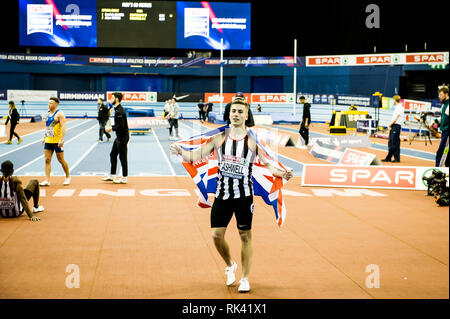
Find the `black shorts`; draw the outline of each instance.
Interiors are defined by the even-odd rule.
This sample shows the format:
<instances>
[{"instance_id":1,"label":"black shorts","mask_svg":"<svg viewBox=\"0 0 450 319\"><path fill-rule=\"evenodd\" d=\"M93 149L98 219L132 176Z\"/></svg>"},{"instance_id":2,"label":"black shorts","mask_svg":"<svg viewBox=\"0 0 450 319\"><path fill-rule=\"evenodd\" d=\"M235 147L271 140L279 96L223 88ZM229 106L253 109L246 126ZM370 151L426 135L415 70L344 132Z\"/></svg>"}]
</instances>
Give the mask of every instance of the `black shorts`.
<instances>
[{"instance_id":1,"label":"black shorts","mask_svg":"<svg viewBox=\"0 0 450 319\"><path fill-rule=\"evenodd\" d=\"M59 153L64 152L63 147L58 147L58 143L45 143L44 145L44 149L47 150L56 151L54 152Z\"/></svg>"},{"instance_id":2,"label":"black shorts","mask_svg":"<svg viewBox=\"0 0 450 319\"><path fill-rule=\"evenodd\" d=\"M253 211L254 211L253 196L248 196L248 197L233 199L221 200L223 199L215 199L211 210L211 228L223 227L227 227L234 213L236 217L237 227L240 230L250 230L252 225Z\"/></svg>"}]
</instances>

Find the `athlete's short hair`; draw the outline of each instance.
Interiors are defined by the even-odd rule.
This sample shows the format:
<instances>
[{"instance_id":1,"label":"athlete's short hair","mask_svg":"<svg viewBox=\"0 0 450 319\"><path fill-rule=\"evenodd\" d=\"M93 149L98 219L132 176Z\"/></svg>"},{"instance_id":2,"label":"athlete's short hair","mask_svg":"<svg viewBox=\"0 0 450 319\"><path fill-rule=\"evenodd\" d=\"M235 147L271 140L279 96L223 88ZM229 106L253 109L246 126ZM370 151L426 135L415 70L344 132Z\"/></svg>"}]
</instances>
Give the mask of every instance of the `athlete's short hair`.
<instances>
[{"instance_id":1,"label":"athlete's short hair","mask_svg":"<svg viewBox=\"0 0 450 319\"><path fill-rule=\"evenodd\" d=\"M240 105L244 105L247 111L250 109L250 105L246 102L244 98L238 98L240 97L236 98L232 101L232 105L236 104Z\"/></svg>"},{"instance_id":2,"label":"athlete's short hair","mask_svg":"<svg viewBox=\"0 0 450 319\"><path fill-rule=\"evenodd\" d=\"M1 172L2 172L4 176L8 176L12 175L13 171L14 171L13 164L11 161L7 160L1 164Z\"/></svg>"},{"instance_id":3,"label":"athlete's short hair","mask_svg":"<svg viewBox=\"0 0 450 319\"><path fill-rule=\"evenodd\" d=\"M49 100L52 100L58 104L60 103L60 100L56 97L50 97Z\"/></svg>"},{"instance_id":4,"label":"athlete's short hair","mask_svg":"<svg viewBox=\"0 0 450 319\"><path fill-rule=\"evenodd\" d=\"M399 95L394 95L396 96L393 96L394 101L398 103L400 102L401 98Z\"/></svg>"},{"instance_id":5,"label":"athlete's short hair","mask_svg":"<svg viewBox=\"0 0 450 319\"><path fill-rule=\"evenodd\" d=\"M115 92L111 94L113 95L113 96L119 100L119 102L121 102L123 97L123 94L120 92Z\"/></svg>"},{"instance_id":6,"label":"athlete's short hair","mask_svg":"<svg viewBox=\"0 0 450 319\"><path fill-rule=\"evenodd\" d=\"M441 93L448 94L449 94L449 88L446 86L441 86L439 89L438 93L443 92Z\"/></svg>"}]
</instances>

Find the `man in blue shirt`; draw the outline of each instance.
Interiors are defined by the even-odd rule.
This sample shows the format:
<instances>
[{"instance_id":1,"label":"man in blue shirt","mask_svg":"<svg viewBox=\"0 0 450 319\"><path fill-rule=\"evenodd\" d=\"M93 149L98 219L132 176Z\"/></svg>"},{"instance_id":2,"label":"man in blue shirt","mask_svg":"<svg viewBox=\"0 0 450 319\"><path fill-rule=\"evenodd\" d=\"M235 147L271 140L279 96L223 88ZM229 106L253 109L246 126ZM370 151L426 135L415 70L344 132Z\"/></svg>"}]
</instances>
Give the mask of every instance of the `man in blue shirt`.
<instances>
[{"instance_id":1,"label":"man in blue shirt","mask_svg":"<svg viewBox=\"0 0 450 319\"><path fill-rule=\"evenodd\" d=\"M441 159L448 139L449 119L448 111L449 105L449 88L445 86L439 87L439 98L442 103L440 128L441 132L441 141L438 149L436 155L436 167L440 166Z\"/></svg>"}]
</instances>

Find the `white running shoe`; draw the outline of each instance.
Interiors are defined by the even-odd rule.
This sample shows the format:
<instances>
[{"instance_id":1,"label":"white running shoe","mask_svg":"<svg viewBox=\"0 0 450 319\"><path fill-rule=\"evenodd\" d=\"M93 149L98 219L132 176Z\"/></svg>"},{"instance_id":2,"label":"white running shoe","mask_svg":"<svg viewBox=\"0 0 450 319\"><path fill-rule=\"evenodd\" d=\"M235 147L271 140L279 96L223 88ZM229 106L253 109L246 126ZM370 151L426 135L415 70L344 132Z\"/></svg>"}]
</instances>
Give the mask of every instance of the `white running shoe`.
<instances>
[{"instance_id":1,"label":"white running shoe","mask_svg":"<svg viewBox=\"0 0 450 319\"><path fill-rule=\"evenodd\" d=\"M237 268L237 263L233 261L231 266L225 268L225 273L227 277L227 280L226 285L228 286L232 285L235 281L235 272Z\"/></svg>"},{"instance_id":2,"label":"white running shoe","mask_svg":"<svg viewBox=\"0 0 450 319\"><path fill-rule=\"evenodd\" d=\"M67 177L67 179L66 177L63 183L63 185L69 185L71 181L71 177Z\"/></svg>"},{"instance_id":3,"label":"white running shoe","mask_svg":"<svg viewBox=\"0 0 450 319\"><path fill-rule=\"evenodd\" d=\"M44 211L44 207L42 206L38 206L40 207L35 208L37 207L33 207L32 210L33 213L36 213Z\"/></svg>"},{"instance_id":4,"label":"white running shoe","mask_svg":"<svg viewBox=\"0 0 450 319\"><path fill-rule=\"evenodd\" d=\"M117 177L119 178L115 178L113 181L114 184L126 184L127 182L127 177Z\"/></svg>"},{"instance_id":5,"label":"white running shoe","mask_svg":"<svg viewBox=\"0 0 450 319\"><path fill-rule=\"evenodd\" d=\"M108 175L108 176L101 179L104 181L113 181L113 176L112 175Z\"/></svg>"},{"instance_id":6,"label":"white running shoe","mask_svg":"<svg viewBox=\"0 0 450 319\"><path fill-rule=\"evenodd\" d=\"M45 180L38 185L42 186L50 186L50 182L47 180Z\"/></svg>"},{"instance_id":7,"label":"white running shoe","mask_svg":"<svg viewBox=\"0 0 450 319\"><path fill-rule=\"evenodd\" d=\"M239 282L240 284L238 290L238 292L242 293L249 292L250 290L250 285L248 279L249 278L242 278Z\"/></svg>"}]
</instances>

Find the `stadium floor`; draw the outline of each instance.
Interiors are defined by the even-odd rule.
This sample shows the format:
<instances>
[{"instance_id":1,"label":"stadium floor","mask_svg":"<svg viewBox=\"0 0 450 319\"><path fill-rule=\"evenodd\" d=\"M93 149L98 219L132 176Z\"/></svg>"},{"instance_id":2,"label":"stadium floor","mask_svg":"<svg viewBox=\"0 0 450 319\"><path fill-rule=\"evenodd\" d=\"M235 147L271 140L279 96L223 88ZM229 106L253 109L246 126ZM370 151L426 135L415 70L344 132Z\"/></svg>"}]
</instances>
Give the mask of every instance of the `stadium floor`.
<instances>
[{"instance_id":1,"label":"stadium floor","mask_svg":"<svg viewBox=\"0 0 450 319\"><path fill-rule=\"evenodd\" d=\"M39 214L40 222L30 222L25 215L15 219L0 219L0 298L66 298L235 299L330 299L377 299L382 298L405 299L449 299L449 226L448 207L439 207L422 191L398 190L361 190L301 187L301 163L321 163L308 152L295 148L281 148L277 150L283 163L294 168L295 177L287 183L285 194L287 217L284 226L278 229L272 209L256 197L253 230L254 254L250 279L252 289L249 294L238 294L237 286L225 287L224 262L215 250L209 227L209 210L196 207L195 185L178 162L169 155L167 129L156 129L147 135L133 135L129 145L129 180L127 185L116 185L101 181L101 177L108 172L110 143L96 143L98 127L95 120L71 120L68 124L65 154L73 177L70 186L63 186L62 169L54 157L52 185L41 189L41 203L46 210ZM18 133L24 136L23 144L0 145L0 162L9 159L15 163L16 175L21 175L24 182L34 177L42 180L44 162L41 142L43 123L27 123L18 126ZM240 275L240 239L233 219L226 235L234 261L238 261L237 279ZM433 166L433 162L419 152L413 156L403 156L401 165L420 166ZM66 287L70 265L78 265L81 286L75 289ZM180 134L186 137L206 128L193 121L181 121ZM371 265L377 265L380 273L380 288L368 288ZM407 148L432 153L431 146L425 150L416 142ZM370 148L380 159L384 151ZM321 134L320 125L314 125L312 131ZM294 139L299 135L286 130ZM285 126L293 130L296 126Z\"/></svg>"}]
</instances>

